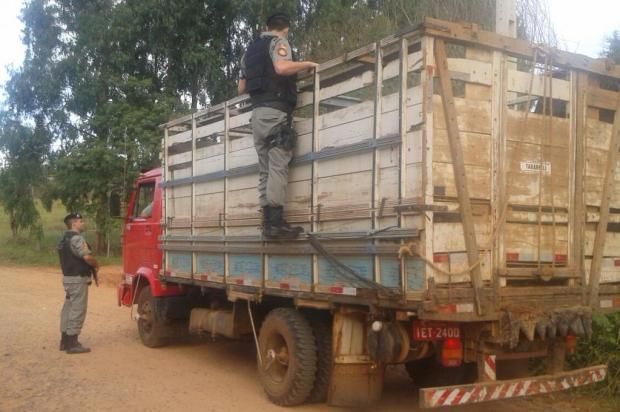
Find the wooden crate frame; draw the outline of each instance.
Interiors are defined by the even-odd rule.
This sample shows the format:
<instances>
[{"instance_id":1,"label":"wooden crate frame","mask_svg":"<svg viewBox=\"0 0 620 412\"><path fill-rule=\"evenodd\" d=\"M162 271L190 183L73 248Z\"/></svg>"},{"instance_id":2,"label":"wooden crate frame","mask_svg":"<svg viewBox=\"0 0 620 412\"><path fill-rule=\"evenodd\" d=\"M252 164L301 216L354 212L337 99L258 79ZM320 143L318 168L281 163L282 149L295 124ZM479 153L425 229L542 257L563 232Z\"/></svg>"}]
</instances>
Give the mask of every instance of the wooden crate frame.
<instances>
[{"instance_id":1,"label":"wooden crate frame","mask_svg":"<svg viewBox=\"0 0 620 412\"><path fill-rule=\"evenodd\" d=\"M305 199L287 205L288 220L305 226L306 230L332 238L335 254L349 257L372 255L368 268L374 281L382 283L383 257L396 256L399 245L412 244L425 261L412 259L414 266L401 259L399 288L405 299L393 302L354 287L320 284L319 257L303 239L287 247L261 240L256 228L259 224L258 203L248 203L239 211L240 202L254 190L251 179L257 168L250 161L253 149L248 121L250 116L248 97L244 95L162 125L163 132L166 229L163 246L167 253L192 251L192 268L196 268L196 253L224 253L223 273L213 277L219 287L252 287L249 293L273 293L318 300L369 299L387 305L432 312L443 303L474 303L475 318L499 312L514 296L521 298L541 288L515 285L552 277L556 283L545 286L543 295L552 306L559 296L580 295L580 303L599 308L599 299L616 299L620 283L620 273L609 267L620 261L620 238L616 239L615 228L620 226L620 174L616 173L617 153L620 148L620 116L616 116L614 125L604 125L618 108L619 92L601 87L601 82L620 82L620 68L605 61L538 46L485 31L473 24L458 24L427 18L420 27L382 40L322 64L315 72L300 79L299 107L307 108L297 128L301 138L291 173L290 191ZM539 152L566 153L565 187L550 183L565 191L551 196L551 207L541 199L546 165L540 154L538 185L539 196L537 210L509 202L507 149L530 144L540 145ZM511 142L507 136L524 125L506 105L530 105L534 95L547 107L547 116L527 113L524 119L566 129L566 143ZM531 225L526 219L535 212L538 237L536 267L516 265L507 258L505 225ZM296 291L284 283L274 283L266 272L271 255L297 254L312 257L311 283ZM368 194L351 203L335 200L326 207L321 202L320 184L332 178L334 187L344 187L338 169L347 161L368 179ZM260 255L263 279L246 284L230 274L230 256L244 252ZM523 73L516 68L522 62L550 65L563 71L565 79ZM552 225L551 262L543 262L543 240ZM210 277L190 270L184 276L191 282L209 282ZM563 102L566 120L554 119L555 102ZM385 173L393 178L392 197L385 197ZM326 114L326 106L346 103L347 99L356 103ZM348 123L365 126L368 133L363 140ZM563 254L556 252L558 232L563 234ZM372 91L375 97L366 100L349 96ZM475 149L482 142L489 156L476 156ZM457 234L453 247L445 242L450 231ZM387 155L397 157L397 163L384 168ZM196 215L201 206L211 212L206 216ZM565 201L556 207L556 195ZM409 288L412 275L416 288ZM552 223L542 220L551 215Z\"/></svg>"}]
</instances>

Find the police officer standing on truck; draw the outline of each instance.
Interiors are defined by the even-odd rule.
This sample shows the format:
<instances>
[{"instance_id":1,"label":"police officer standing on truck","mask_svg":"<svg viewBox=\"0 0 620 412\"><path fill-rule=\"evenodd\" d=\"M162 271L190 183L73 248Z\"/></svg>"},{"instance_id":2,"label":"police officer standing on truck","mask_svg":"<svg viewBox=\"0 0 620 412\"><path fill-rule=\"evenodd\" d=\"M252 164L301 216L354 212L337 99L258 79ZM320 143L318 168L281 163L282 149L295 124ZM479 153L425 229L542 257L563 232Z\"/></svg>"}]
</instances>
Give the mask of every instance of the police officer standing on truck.
<instances>
[{"instance_id":1,"label":"police officer standing on truck","mask_svg":"<svg viewBox=\"0 0 620 412\"><path fill-rule=\"evenodd\" d=\"M316 68L318 64L308 61L300 62L294 61L291 47L287 39L290 23L286 15L278 13L270 16L267 20L267 31L262 33L248 48L241 61L241 72L238 88L239 94L250 93L253 111L251 121L255 147L259 161L259 199L263 216L263 233L264 237L285 238L295 238L304 230L300 227L292 227L283 219L283 210L288 182L288 168L293 156L296 135L292 127L292 113L297 103L296 74L302 71Z\"/></svg>"},{"instance_id":2,"label":"police officer standing on truck","mask_svg":"<svg viewBox=\"0 0 620 412\"><path fill-rule=\"evenodd\" d=\"M90 349L83 346L77 341L86 316L88 296L88 288L91 283L91 275L96 276L99 266L97 260L93 257L89 246L81 234L84 228L84 222L82 216L78 213L70 213L64 219L67 230L57 246L63 275L63 285L65 292L65 301L61 313L61 321L60 325L61 333L60 349L69 354L89 353Z\"/></svg>"}]
</instances>

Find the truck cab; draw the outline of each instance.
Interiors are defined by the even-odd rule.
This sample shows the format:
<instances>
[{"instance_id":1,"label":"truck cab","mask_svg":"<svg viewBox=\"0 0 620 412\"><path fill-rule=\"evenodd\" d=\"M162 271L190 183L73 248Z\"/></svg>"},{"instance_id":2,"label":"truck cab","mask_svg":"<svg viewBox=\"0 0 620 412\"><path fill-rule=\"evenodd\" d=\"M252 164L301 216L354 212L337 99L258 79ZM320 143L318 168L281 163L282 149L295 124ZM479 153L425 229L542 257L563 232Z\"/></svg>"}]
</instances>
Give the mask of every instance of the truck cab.
<instances>
[{"instance_id":1,"label":"truck cab","mask_svg":"<svg viewBox=\"0 0 620 412\"><path fill-rule=\"evenodd\" d=\"M160 167L141 174L135 181L134 188L129 201L122 231L123 273L118 289L118 306L131 306L136 303L141 289L148 286L153 297L170 296L177 296L183 293L181 289L175 286L163 287L158 278L158 274L162 265L162 252L159 239L162 233L162 190L161 185L162 175Z\"/></svg>"}]
</instances>

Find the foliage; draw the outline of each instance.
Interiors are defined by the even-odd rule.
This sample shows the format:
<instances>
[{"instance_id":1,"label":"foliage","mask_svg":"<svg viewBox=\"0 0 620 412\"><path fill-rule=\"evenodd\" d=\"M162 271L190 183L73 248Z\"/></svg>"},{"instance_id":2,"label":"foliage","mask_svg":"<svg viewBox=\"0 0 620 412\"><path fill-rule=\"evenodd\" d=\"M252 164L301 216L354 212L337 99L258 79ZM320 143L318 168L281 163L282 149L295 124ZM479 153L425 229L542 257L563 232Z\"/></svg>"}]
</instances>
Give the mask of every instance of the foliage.
<instances>
[{"instance_id":1,"label":"foliage","mask_svg":"<svg viewBox=\"0 0 620 412\"><path fill-rule=\"evenodd\" d=\"M616 64L620 64L620 31L615 31L606 39L606 43L602 55L603 56L612 59Z\"/></svg>"},{"instance_id":2,"label":"foliage","mask_svg":"<svg viewBox=\"0 0 620 412\"><path fill-rule=\"evenodd\" d=\"M66 213L65 207L57 200L49 208L45 207L39 202L35 202L36 209L39 215L39 222L42 233L42 238L38 240L24 237L14 240L9 229L9 216L0 208L0 260L3 264L20 265L53 266L58 268L58 255L56 247L59 240L66 228L62 220ZM122 222L116 219L111 228L110 235L110 258L102 254L97 257L100 263L118 265L120 253L120 231ZM85 236L88 242L93 244L96 236L93 223L87 219Z\"/></svg>"},{"instance_id":3,"label":"foliage","mask_svg":"<svg viewBox=\"0 0 620 412\"><path fill-rule=\"evenodd\" d=\"M620 407L620 312L607 315L597 315L593 317L593 338L589 341L583 339L578 342L576 353L569 357L569 362L572 367L585 367L603 363L607 363L608 367L608 375L606 381L592 387L591 390L598 395L604 396L617 401Z\"/></svg>"},{"instance_id":4,"label":"foliage","mask_svg":"<svg viewBox=\"0 0 620 412\"><path fill-rule=\"evenodd\" d=\"M41 229L39 221L39 214L35 206L35 191L44 181L44 170L42 164L49 149L50 139L39 117L37 118L36 125L33 129L24 126L12 118L9 113L5 113L1 121L0 130L0 147L4 155L4 166L0 171L0 203L8 215L12 236L15 241L21 231L29 229L34 238L41 239Z\"/></svg>"},{"instance_id":5,"label":"foliage","mask_svg":"<svg viewBox=\"0 0 620 412\"><path fill-rule=\"evenodd\" d=\"M22 12L26 53L22 67L13 74L6 87L10 109L16 115L15 120L27 126L36 118L39 129L55 139L38 165L49 171L50 184L39 189L39 194L47 204L56 199L62 200L68 209L79 209L92 215L98 232L95 248L102 252L110 225L110 198L126 198L135 176L142 170L158 166L161 136L157 126L170 118L231 97L235 94L240 60L246 46L262 29L266 17L275 11L288 12L293 22L291 41L301 57L322 61L417 23L426 15L449 19L470 20L492 29L495 16L494 0L224 0L26 0ZM519 0L521 15L544 0ZM20 209L34 213L31 205Z\"/></svg>"}]
</instances>

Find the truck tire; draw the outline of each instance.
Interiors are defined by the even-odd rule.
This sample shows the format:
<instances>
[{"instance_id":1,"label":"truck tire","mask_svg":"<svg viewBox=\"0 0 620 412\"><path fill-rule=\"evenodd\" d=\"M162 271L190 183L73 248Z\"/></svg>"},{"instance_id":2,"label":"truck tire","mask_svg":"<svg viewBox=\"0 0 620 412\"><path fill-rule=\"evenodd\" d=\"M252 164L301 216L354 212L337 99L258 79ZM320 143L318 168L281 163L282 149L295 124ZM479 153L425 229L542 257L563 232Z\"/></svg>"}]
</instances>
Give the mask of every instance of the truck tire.
<instances>
[{"instance_id":1,"label":"truck tire","mask_svg":"<svg viewBox=\"0 0 620 412\"><path fill-rule=\"evenodd\" d=\"M415 385L422 388L457 385L461 384L470 383L475 381L476 367L475 363L464 363L457 367L445 367L439 364L435 357L429 357L408 362L405 365L406 370Z\"/></svg>"},{"instance_id":2,"label":"truck tire","mask_svg":"<svg viewBox=\"0 0 620 412\"><path fill-rule=\"evenodd\" d=\"M274 403L281 406L290 406L302 404L308 397L313 388L317 369L317 350L311 326L305 318L295 309L287 308L276 308L269 313L262 324L259 335L259 346L261 351L262 363L258 365L260 381L269 399Z\"/></svg>"},{"instance_id":3,"label":"truck tire","mask_svg":"<svg viewBox=\"0 0 620 412\"><path fill-rule=\"evenodd\" d=\"M325 319L315 319L310 321L315 339L317 350L317 368L314 386L306 401L309 403L321 403L327 400L332 368L332 327L331 322Z\"/></svg>"},{"instance_id":4,"label":"truck tire","mask_svg":"<svg viewBox=\"0 0 620 412\"><path fill-rule=\"evenodd\" d=\"M151 292L150 287L146 286L140 292L138 299L138 310L139 318L137 323L139 335L143 344L148 347L153 348L164 346L166 344L165 335L165 326L158 316L156 308L156 303Z\"/></svg>"}]
</instances>

